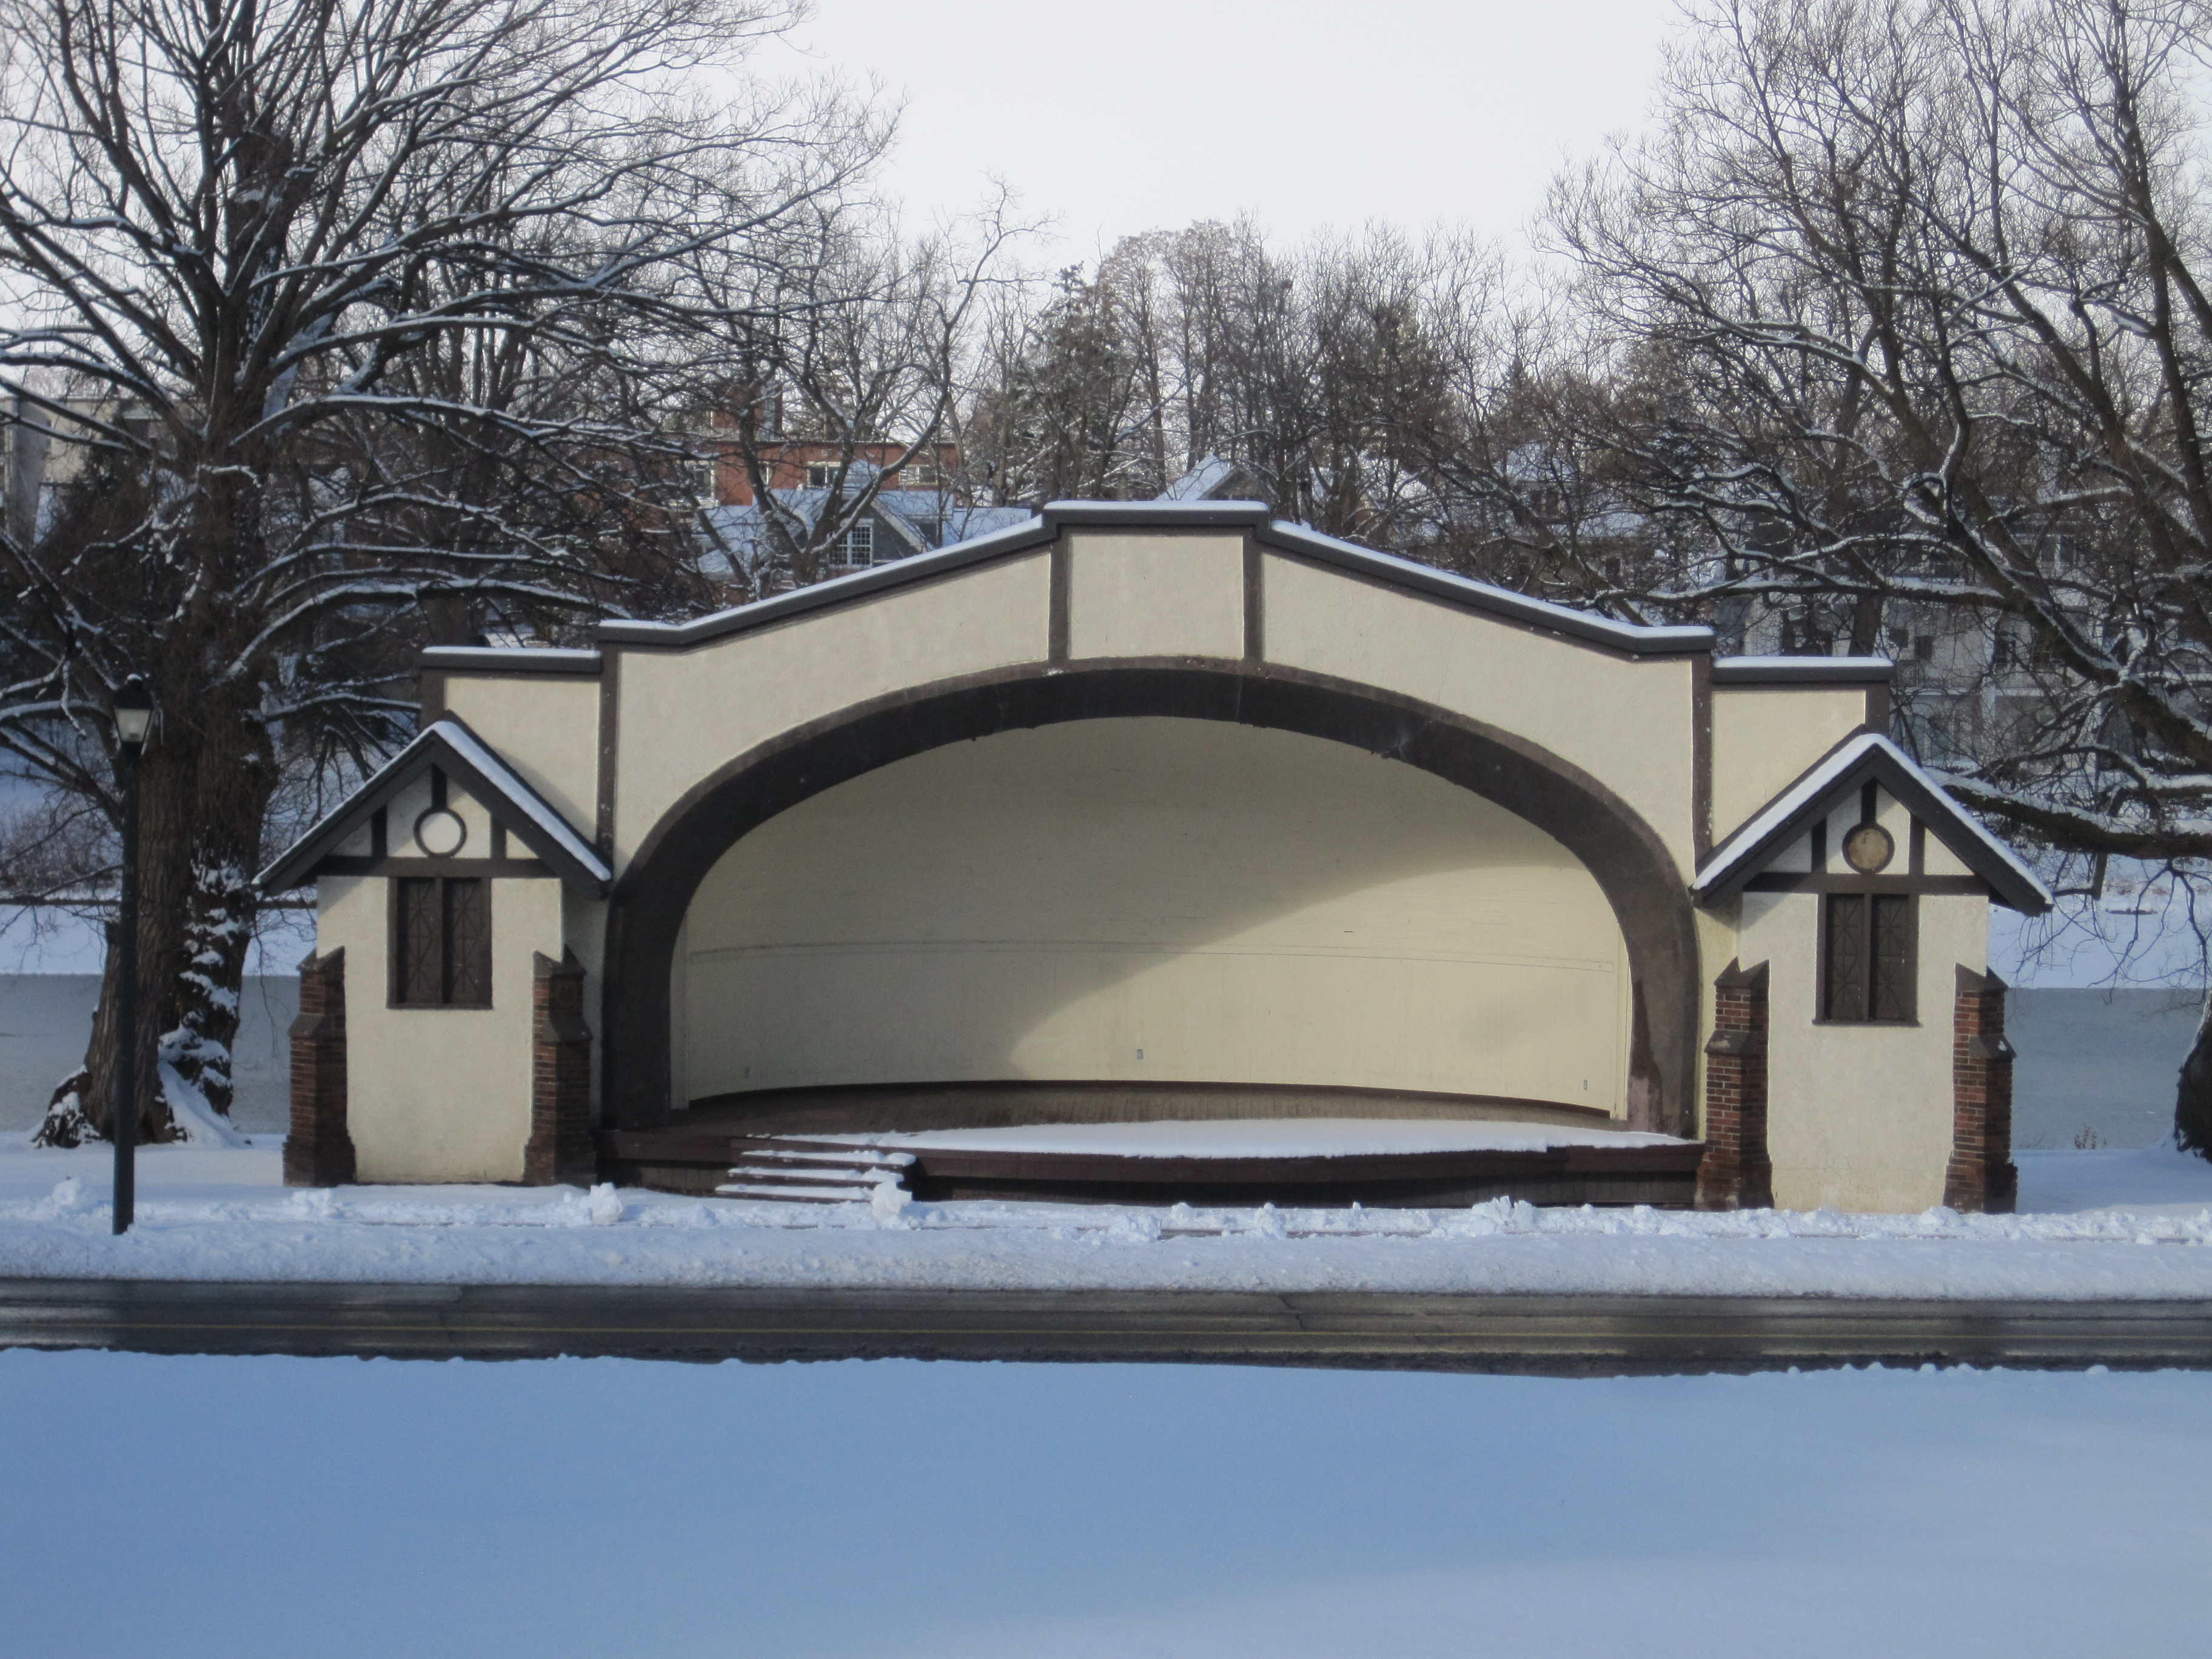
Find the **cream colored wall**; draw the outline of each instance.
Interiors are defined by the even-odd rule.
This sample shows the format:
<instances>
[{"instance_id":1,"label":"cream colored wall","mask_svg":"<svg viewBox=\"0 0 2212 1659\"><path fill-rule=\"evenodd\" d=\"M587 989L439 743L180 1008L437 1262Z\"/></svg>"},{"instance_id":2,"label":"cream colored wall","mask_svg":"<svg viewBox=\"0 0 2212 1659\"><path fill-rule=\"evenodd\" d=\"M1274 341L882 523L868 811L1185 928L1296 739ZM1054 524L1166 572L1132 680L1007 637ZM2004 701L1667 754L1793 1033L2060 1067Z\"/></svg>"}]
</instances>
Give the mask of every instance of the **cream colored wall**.
<instances>
[{"instance_id":1,"label":"cream colored wall","mask_svg":"<svg viewBox=\"0 0 2212 1659\"><path fill-rule=\"evenodd\" d=\"M324 877L318 884L317 950L344 949L348 1050L348 1123L363 1183L519 1181L530 1128L534 952L557 956L562 942L561 884L552 878L501 879L492 882L493 1006L489 1009L397 1008L388 1006L388 881L382 878Z\"/></svg>"},{"instance_id":2,"label":"cream colored wall","mask_svg":"<svg viewBox=\"0 0 2212 1659\"><path fill-rule=\"evenodd\" d=\"M1069 652L1073 659L1179 656L1238 659L1243 653L1243 537L1232 534L1069 533Z\"/></svg>"},{"instance_id":3,"label":"cream colored wall","mask_svg":"<svg viewBox=\"0 0 2212 1659\"><path fill-rule=\"evenodd\" d=\"M1875 822L1889 832L1895 848L1892 861L1880 874L1903 875L1910 871L1911 813L1885 790L1877 788ZM1861 822L1861 804L1855 791L1847 800L1840 800L1829 810L1825 821L1825 841L1829 873L1846 873L1850 869L1843 856L1844 840ZM1971 868L1939 840L1932 830L1925 838L1923 875L1952 877L1972 874ZM1780 849L1763 867L1777 874L1809 873L1812 870L1810 831Z\"/></svg>"},{"instance_id":4,"label":"cream colored wall","mask_svg":"<svg viewBox=\"0 0 2212 1659\"><path fill-rule=\"evenodd\" d=\"M429 779L426 772L396 795L386 808L386 854L395 858L422 857L422 851L414 840L414 826L420 816L430 809L432 796ZM490 857L493 821L489 813L457 783L448 782L447 808L462 820L467 834L457 856L469 860ZM362 852L368 852L366 828L351 839L362 841ZM527 856L526 849L514 847L510 852L516 856Z\"/></svg>"},{"instance_id":5,"label":"cream colored wall","mask_svg":"<svg viewBox=\"0 0 2212 1659\"><path fill-rule=\"evenodd\" d=\"M1043 659L1049 626L1049 558L1042 552L797 619L789 624L684 651L625 650L621 653L616 838L618 870L667 810L696 783L757 744L799 726L896 690Z\"/></svg>"},{"instance_id":6,"label":"cream colored wall","mask_svg":"<svg viewBox=\"0 0 2212 1659\"><path fill-rule=\"evenodd\" d=\"M710 872L692 906L674 988L688 1002L684 1060L690 1097L799 1085L1012 1079L1353 1085L1501 1095L1620 1109L1625 1085L1626 947L1597 884L1559 844L1498 807L1418 769L1313 738L1206 721L1149 719L1078 721L957 744L894 763L805 801L740 841Z\"/></svg>"},{"instance_id":7,"label":"cream colored wall","mask_svg":"<svg viewBox=\"0 0 2212 1659\"><path fill-rule=\"evenodd\" d=\"M597 761L599 741L600 687L596 678L514 674L450 677L446 684L446 703L450 711L464 721L589 841L592 835L598 808Z\"/></svg>"},{"instance_id":8,"label":"cream colored wall","mask_svg":"<svg viewBox=\"0 0 2212 1659\"><path fill-rule=\"evenodd\" d=\"M1864 687L1714 686L1712 695L1713 828L1717 845L1789 787L1833 747L1864 724L1867 702Z\"/></svg>"},{"instance_id":9,"label":"cream colored wall","mask_svg":"<svg viewBox=\"0 0 2212 1659\"><path fill-rule=\"evenodd\" d=\"M1906 874L1910 868L1911 813L1885 790L1876 787L1875 822L1890 835L1893 850L1891 860L1880 873L1886 876ZM1855 791L1849 799L1837 802L1827 814L1826 835L1829 870L1841 874L1850 868L1844 856L1844 841L1862 821L1862 805ZM1931 835L1927 842L1931 854L1939 844Z\"/></svg>"},{"instance_id":10,"label":"cream colored wall","mask_svg":"<svg viewBox=\"0 0 2212 1659\"><path fill-rule=\"evenodd\" d=\"M1953 1133L1952 1053L1955 968L1985 969L1989 902L1980 896L1922 896L1917 900L1917 1025L1816 1024L1818 898L1811 894L1743 896L1738 958L1746 964L1769 963L1769 1141L1778 1206L1911 1212L1941 1202Z\"/></svg>"},{"instance_id":11,"label":"cream colored wall","mask_svg":"<svg viewBox=\"0 0 2212 1659\"><path fill-rule=\"evenodd\" d=\"M1686 879L1693 866L1693 680L1687 658L1628 659L1315 568L1270 553L1263 560L1265 646L1268 660L1419 698L1522 737L1591 774L1642 815L1674 854Z\"/></svg>"}]
</instances>

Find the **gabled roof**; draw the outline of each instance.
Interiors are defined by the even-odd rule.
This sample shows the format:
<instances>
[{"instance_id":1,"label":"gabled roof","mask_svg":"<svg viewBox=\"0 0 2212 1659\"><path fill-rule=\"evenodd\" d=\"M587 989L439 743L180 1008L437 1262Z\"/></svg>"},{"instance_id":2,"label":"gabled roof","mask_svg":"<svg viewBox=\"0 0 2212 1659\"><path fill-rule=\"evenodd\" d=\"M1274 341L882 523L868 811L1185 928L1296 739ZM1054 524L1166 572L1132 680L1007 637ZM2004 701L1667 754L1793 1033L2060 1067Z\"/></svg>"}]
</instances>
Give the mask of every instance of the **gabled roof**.
<instances>
[{"instance_id":1,"label":"gabled roof","mask_svg":"<svg viewBox=\"0 0 2212 1659\"><path fill-rule=\"evenodd\" d=\"M1241 496L1261 483L1256 475L1243 465L1210 453L1187 472L1170 483L1155 499L1164 501L1189 501L1216 499L1229 499Z\"/></svg>"},{"instance_id":2,"label":"gabled roof","mask_svg":"<svg viewBox=\"0 0 2212 1659\"><path fill-rule=\"evenodd\" d=\"M434 723L256 877L256 885L266 892L297 887L373 814L434 765L457 782L562 878L604 888L612 874L589 842L490 748L459 721L447 717Z\"/></svg>"},{"instance_id":3,"label":"gabled roof","mask_svg":"<svg viewBox=\"0 0 2212 1659\"><path fill-rule=\"evenodd\" d=\"M988 535L683 623L615 620L599 623L597 635L602 642L672 648L698 645L1029 550L1057 539L1064 529L1243 529L1264 545L1384 585L1632 656L1672 656L1711 652L1715 636L1709 627L1635 625L1534 599L1275 520L1263 502L1211 501L1058 501L1046 505L1032 518Z\"/></svg>"},{"instance_id":4,"label":"gabled roof","mask_svg":"<svg viewBox=\"0 0 2212 1659\"><path fill-rule=\"evenodd\" d=\"M1713 901L1735 892L1839 802L1869 781L1878 783L1904 805L1977 876L1987 883L2000 902L2028 915L2042 914L2052 906L2052 896L2034 873L1887 736L1863 732L1846 739L1717 848L1698 872L1691 890L1700 901Z\"/></svg>"}]
</instances>

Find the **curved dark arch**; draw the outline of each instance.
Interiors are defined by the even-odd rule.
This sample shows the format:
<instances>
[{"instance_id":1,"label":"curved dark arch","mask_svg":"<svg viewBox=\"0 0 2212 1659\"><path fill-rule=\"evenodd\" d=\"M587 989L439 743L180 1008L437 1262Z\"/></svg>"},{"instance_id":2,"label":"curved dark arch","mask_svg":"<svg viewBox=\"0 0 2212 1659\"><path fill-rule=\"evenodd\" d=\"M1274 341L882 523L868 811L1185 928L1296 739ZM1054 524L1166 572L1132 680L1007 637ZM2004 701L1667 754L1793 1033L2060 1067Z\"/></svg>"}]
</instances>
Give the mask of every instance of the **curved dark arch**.
<instances>
[{"instance_id":1,"label":"curved dark arch","mask_svg":"<svg viewBox=\"0 0 2212 1659\"><path fill-rule=\"evenodd\" d=\"M1589 775L1522 738L1425 703L1340 680L1258 664L1247 666L1146 659L1062 668L1040 664L927 685L856 706L780 736L732 760L690 790L651 830L611 892L604 964L603 1074L608 1123L624 1129L659 1127L669 1119L670 982L678 933L697 887L722 854L757 825L817 793L890 763L951 743L1076 720L1170 716L1227 721L1332 739L1422 769L1509 809L1562 842L1589 869L1613 909L1628 948L1636 1012L1631 1075L1656 1092L1653 1125L1688 1134L1698 1018L1698 953L1689 891L1660 838L1626 802Z\"/></svg>"}]
</instances>

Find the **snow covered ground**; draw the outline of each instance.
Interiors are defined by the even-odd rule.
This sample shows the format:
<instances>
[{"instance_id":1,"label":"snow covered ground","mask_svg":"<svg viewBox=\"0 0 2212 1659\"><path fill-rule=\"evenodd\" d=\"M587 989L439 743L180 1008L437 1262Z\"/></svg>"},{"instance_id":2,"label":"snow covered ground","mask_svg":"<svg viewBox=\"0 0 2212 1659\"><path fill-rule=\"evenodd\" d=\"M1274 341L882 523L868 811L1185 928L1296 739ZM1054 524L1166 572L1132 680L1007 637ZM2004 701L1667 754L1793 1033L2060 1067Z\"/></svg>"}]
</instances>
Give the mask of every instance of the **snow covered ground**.
<instances>
[{"instance_id":1,"label":"snow covered ground","mask_svg":"<svg viewBox=\"0 0 2212 1659\"><path fill-rule=\"evenodd\" d=\"M372 1282L895 1287L1448 1291L1548 1293L2087 1298L2212 1296L2212 1164L2166 1149L2021 1152L2022 1213L2007 1216L1765 1212L1725 1213L1540 1209L1502 1200L1458 1210L1173 1209L972 1202L922 1205L886 1191L872 1204L805 1206L684 1198L635 1190L480 1187L284 1189L274 1138L237 1150L169 1146L141 1152L137 1225L122 1240L109 1235L106 1148L36 1152L21 1133L0 1137L0 1276Z\"/></svg>"},{"instance_id":2,"label":"snow covered ground","mask_svg":"<svg viewBox=\"0 0 2212 1659\"><path fill-rule=\"evenodd\" d=\"M0 1643L40 1659L350 1659L773 1655L781 1659L1540 1659L1633 1654L1643 1659L1933 1659L1984 1655L2193 1659L2205 1652L2204 1564L2212 1551L2212 1376L1898 1370L1589 1381L1222 1367L839 1363L699 1366L608 1360L467 1364L0 1352Z\"/></svg>"}]
</instances>

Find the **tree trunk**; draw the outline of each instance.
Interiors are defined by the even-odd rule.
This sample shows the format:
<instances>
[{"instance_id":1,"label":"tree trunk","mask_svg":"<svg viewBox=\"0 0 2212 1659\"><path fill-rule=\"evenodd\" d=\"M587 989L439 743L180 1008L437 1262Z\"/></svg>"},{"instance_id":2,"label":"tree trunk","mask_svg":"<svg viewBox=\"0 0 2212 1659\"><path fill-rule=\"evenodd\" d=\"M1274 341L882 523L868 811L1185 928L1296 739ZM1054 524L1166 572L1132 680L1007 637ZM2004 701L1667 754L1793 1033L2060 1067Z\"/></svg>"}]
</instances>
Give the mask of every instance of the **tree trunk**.
<instances>
[{"instance_id":1,"label":"tree trunk","mask_svg":"<svg viewBox=\"0 0 2212 1659\"><path fill-rule=\"evenodd\" d=\"M161 1035L173 1021L175 973L189 885L198 769L195 756L185 743L164 743L158 734L140 761L141 814L135 1083L141 1144L174 1139L175 1128L161 1096L157 1063ZM112 948L125 918L111 922L100 998L82 1071L58 1092L34 1139L34 1145L70 1146L87 1139L112 1139L118 1031L119 951Z\"/></svg>"},{"instance_id":2,"label":"tree trunk","mask_svg":"<svg viewBox=\"0 0 2212 1659\"><path fill-rule=\"evenodd\" d=\"M261 832L277 771L259 727L240 719L216 724L198 769L198 807L180 947L174 960L173 1019L164 1028L159 1052L179 1087L194 1092L217 1115L229 1115L234 1094L234 1048L240 1020L244 967L258 905L250 882L259 863ZM220 752L226 736L241 740L230 746L243 752Z\"/></svg>"},{"instance_id":3,"label":"tree trunk","mask_svg":"<svg viewBox=\"0 0 2212 1659\"><path fill-rule=\"evenodd\" d=\"M2191 1052L2180 1070L2175 1114L2176 1141L2180 1147L2212 1160L2212 987L2208 987L2205 1006Z\"/></svg>"}]
</instances>

